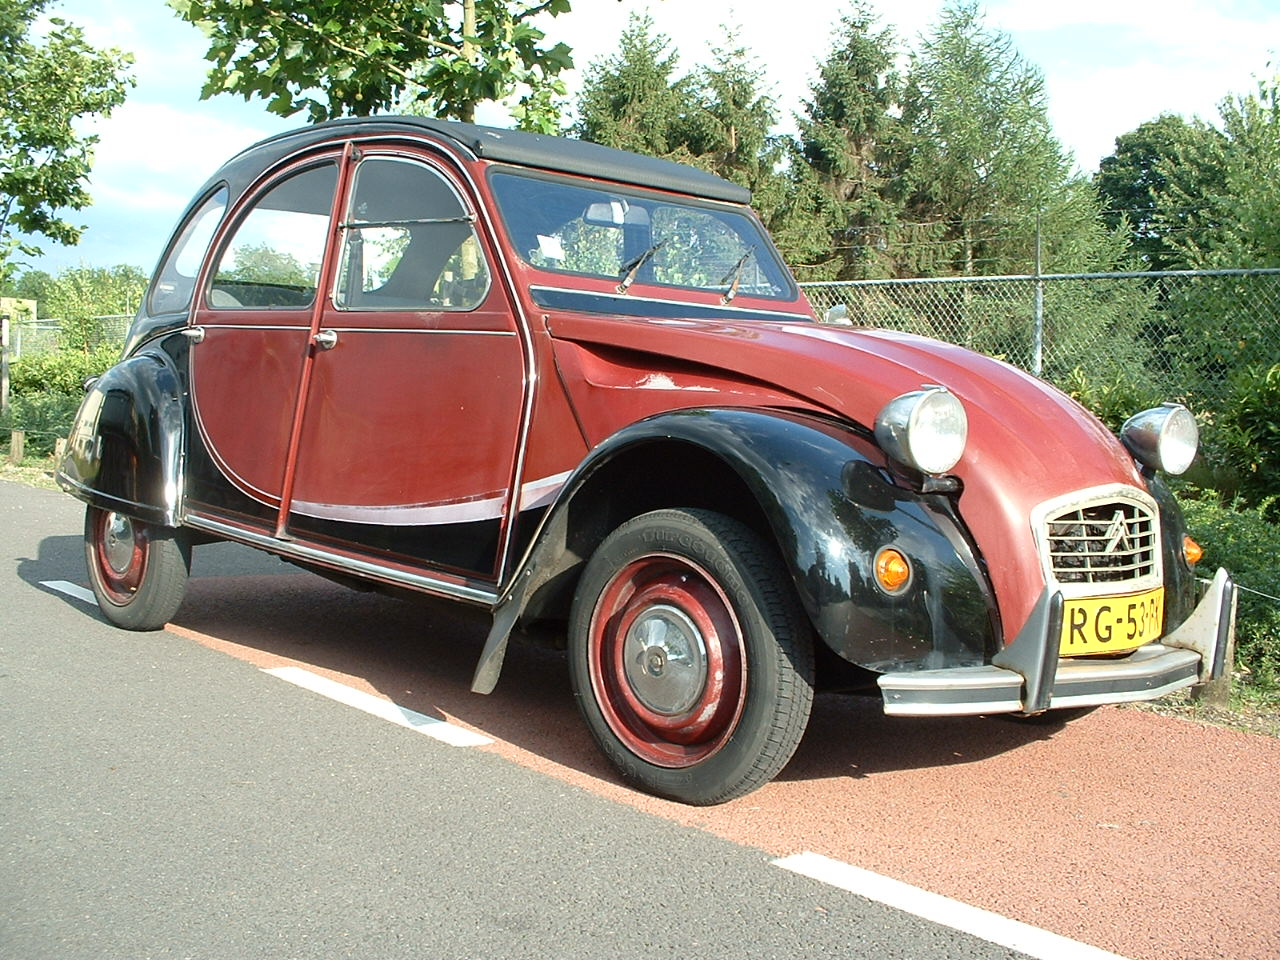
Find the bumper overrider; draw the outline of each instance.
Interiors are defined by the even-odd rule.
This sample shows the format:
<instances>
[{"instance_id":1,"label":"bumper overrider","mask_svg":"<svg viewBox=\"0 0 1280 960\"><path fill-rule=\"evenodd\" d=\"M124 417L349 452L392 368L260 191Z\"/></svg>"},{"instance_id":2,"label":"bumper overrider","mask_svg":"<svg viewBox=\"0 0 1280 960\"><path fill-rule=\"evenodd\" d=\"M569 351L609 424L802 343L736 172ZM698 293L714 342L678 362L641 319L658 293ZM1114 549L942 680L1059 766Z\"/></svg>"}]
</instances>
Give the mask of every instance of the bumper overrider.
<instances>
[{"instance_id":1,"label":"bumper overrider","mask_svg":"<svg viewBox=\"0 0 1280 960\"><path fill-rule=\"evenodd\" d=\"M1180 689L1223 677L1228 652L1233 646L1236 588L1227 571L1219 569L1186 621L1155 643L1148 644L1119 659L1059 658L1058 641L1062 631L1063 599L1060 592L1044 592L1017 638L993 658L991 665L885 674L878 678L886 714L905 716L971 715L999 713L1037 714L1049 709L1149 700Z\"/></svg>"}]
</instances>

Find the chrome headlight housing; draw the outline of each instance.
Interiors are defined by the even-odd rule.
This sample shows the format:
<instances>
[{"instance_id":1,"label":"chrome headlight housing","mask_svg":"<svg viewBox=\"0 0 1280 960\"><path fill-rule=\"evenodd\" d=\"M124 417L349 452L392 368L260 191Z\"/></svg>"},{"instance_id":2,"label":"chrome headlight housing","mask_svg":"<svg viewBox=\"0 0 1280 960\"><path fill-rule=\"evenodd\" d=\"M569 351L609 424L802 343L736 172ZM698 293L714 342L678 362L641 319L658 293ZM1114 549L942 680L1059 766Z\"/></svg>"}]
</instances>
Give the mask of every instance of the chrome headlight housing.
<instances>
[{"instance_id":1,"label":"chrome headlight housing","mask_svg":"<svg viewBox=\"0 0 1280 960\"><path fill-rule=\"evenodd\" d=\"M1174 475L1182 474L1189 468L1198 450L1198 428L1193 415L1184 405L1173 403L1166 403L1161 406L1143 411L1129 418L1121 429L1120 438L1133 457L1144 465Z\"/></svg>"},{"instance_id":2,"label":"chrome headlight housing","mask_svg":"<svg viewBox=\"0 0 1280 960\"><path fill-rule=\"evenodd\" d=\"M967 440L967 418L962 402L942 386L926 385L922 389L901 395L885 405L876 418L875 436L882 449L896 461L926 474L944 474L953 468L963 454Z\"/></svg>"}]
</instances>

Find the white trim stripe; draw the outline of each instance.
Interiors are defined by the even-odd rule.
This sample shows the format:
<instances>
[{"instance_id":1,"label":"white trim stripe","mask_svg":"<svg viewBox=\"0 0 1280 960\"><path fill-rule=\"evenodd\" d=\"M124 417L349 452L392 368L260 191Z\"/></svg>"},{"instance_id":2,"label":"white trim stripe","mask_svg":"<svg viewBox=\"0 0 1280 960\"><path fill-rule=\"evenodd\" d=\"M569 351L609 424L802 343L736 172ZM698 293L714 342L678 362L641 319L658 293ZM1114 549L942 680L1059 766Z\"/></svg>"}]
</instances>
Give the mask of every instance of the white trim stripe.
<instances>
[{"instance_id":1,"label":"white trim stripe","mask_svg":"<svg viewBox=\"0 0 1280 960\"><path fill-rule=\"evenodd\" d=\"M442 720L424 715L381 698L296 667L264 668L265 673L402 727L416 731L452 746L465 747L481 746L493 743L492 739Z\"/></svg>"},{"instance_id":2,"label":"white trim stripe","mask_svg":"<svg viewBox=\"0 0 1280 960\"><path fill-rule=\"evenodd\" d=\"M494 520L502 517L506 501L506 493L492 493L471 499L431 504L363 505L329 504L295 500L291 503L291 512L314 518L378 525L440 525ZM518 509L523 510L547 505L559 494L571 472L563 473L526 483L521 488Z\"/></svg>"},{"instance_id":3,"label":"white trim stripe","mask_svg":"<svg viewBox=\"0 0 1280 960\"><path fill-rule=\"evenodd\" d=\"M94 606L98 605L96 597L90 589L67 581L41 581L40 585L44 587L61 593Z\"/></svg>"},{"instance_id":4,"label":"white trim stripe","mask_svg":"<svg viewBox=\"0 0 1280 960\"><path fill-rule=\"evenodd\" d=\"M549 477L525 483L521 489L521 495L518 510L524 510L544 506L551 502L559 493L572 471L566 471Z\"/></svg>"},{"instance_id":5,"label":"white trim stripe","mask_svg":"<svg viewBox=\"0 0 1280 960\"><path fill-rule=\"evenodd\" d=\"M812 852L803 852L773 861L776 866L839 888L876 902L1041 960L1126 960L1122 956L1041 929Z\"/></svg>"}]
</instances>

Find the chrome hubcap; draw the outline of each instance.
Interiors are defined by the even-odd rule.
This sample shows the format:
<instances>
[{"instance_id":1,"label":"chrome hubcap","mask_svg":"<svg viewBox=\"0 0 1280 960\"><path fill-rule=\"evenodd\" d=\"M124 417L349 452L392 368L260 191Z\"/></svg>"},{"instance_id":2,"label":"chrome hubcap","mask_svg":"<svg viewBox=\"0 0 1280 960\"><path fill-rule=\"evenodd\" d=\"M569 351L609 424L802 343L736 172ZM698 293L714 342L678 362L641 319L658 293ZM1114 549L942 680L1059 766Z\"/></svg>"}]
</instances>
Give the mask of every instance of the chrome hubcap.
<instances>
[{"instance_id":1,"label":"chrome hubcap","mask_svg":"<svg viewBox=\"0 0 1280 960\"><path fill-rule=\"evenodd\" d=\"M132 522L129 518L116 513L108 513L104 527L102 554L105 561L112 571L118 574L125 574L132 566L135 549L135 536Z\"/></svg>"},{"instance_id":2,"label":"chrome hubcap","mask_svg":"<svg viewBox=\"0 0 1280 960\"><path fill-rule=\"evenodd\" d=\"M697 704L706 686L708 668L706 646L701 633L692 620L676 607L655 604L638 617L628 630L624 641L623 660L626 679L637 699L646 708L661 716L673 717L685 714Z\"/></svg>"}]
</instances>

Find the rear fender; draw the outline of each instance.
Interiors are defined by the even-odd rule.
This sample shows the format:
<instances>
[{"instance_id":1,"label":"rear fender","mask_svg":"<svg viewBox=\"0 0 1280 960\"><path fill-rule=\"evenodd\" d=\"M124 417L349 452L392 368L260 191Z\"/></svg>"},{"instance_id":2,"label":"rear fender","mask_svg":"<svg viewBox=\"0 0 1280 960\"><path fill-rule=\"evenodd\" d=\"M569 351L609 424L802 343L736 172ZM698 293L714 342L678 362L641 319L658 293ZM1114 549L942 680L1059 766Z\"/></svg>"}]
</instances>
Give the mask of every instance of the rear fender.
<instances>
[{"instance_id":1,"label":"rear fender","mask_svg":"<svg viewBox=\"0 0 1280 960\"><path fill-rule=\"evenodd\" d=\"M112 367L89 386L70 433L67 449L57 468L56 479L64 489L89 504L127 514L150 523L176 527L180 518L182 481L183 413L181 384L166 354L148 349Z\"/></svg>"}]
</instances>

